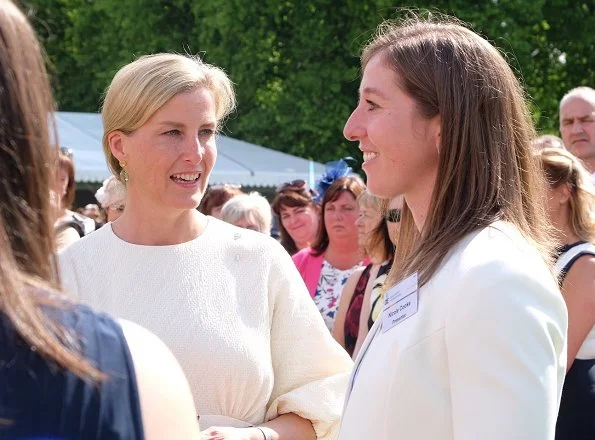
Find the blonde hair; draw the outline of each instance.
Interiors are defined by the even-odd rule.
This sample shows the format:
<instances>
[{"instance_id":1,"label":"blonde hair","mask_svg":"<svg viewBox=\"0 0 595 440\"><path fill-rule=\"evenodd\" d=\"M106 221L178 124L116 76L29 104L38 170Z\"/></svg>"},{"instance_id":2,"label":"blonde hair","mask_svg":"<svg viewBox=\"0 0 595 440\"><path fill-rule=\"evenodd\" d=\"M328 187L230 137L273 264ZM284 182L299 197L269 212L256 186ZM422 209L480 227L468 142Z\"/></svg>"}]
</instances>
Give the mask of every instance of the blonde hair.
<instances>
[{"instance_id":1,"label":"blonde hair","mask_svg":"<svg viewBox=\"0 0 595 440\"><path fill-rule=\"evenodd\" d=\"M559 148L545 148L537 153L549 184L553 189L562 185L568 185L570 191L569 204L569 222L573 232L583 241L595 242L595 218L593 214L595 210L595 188L591 180L591 176L580 160L567 151Z\"/></svg>"},{"instance_id":2,"label":"blonde hair","mask_svg":"<svg viewBox=\"0 0 595 440\"><path fill-rule=\"evenodd\" d=\"M370 233L365 246L365 250L368 256L372 257L376 257L382 261L392 259L394 255L395 246L391 239L386 218L386 214L388 203L387 199L372 195L367 189L358 196L356 200L360 209L364 207L374 210L379 214L380 218L378 223Z\"/></svg>"},{"instance_id":3,"label":"blonde hair","mask_svg":"<svg viewBox=\"0 0 595 440\"><path fill-rule=\"evenodd\" d=\"M539 250L545 261L551 265L554 244L549 235L550 230L544 203L545 185L530 146L535 133L522 88L503 56L487 41L451 18L438 19L433 14L427 20L414 16L400 23L386 22L380 26L375 37L362 51L363 70L372 57L379 55L394 72L402 90L414 99L421 117L429 119L440 115L441 131L437 177L427 218L422 231L418 231L406 202L403 206L396 258L387 285L417 271L421 286L429 280L451 248L468 234L499 220L512 223L530 243Z\"/></svg>"},{"instance_id":4,"label":"blonde hair","mask_svg":"<svg viewBox=\"0 0 595 440\"><path fill-rule=\"evenodd\" d=\"M381 216L386 209L387 201L386 199L376 196L372 194L366 189L356 198L359 208L364 207L376 210Z\"/></svg>"},{"instance_id":5,"label":"blonde hair","mask_svg":"<svg viewBox=\"0 0 595 440\"><path fill-rule=\"evenodd\" d=\"M106 92L102 109L102 115L104 131L102 142L104 152L109 168L116 178L120 179L121 166L110 150L108 135L112 132L118 130L126 134L131 133L146 123L154 113L176 95L205 87L214 93L216 104L216 116L219 123L232 112L236 104L233 86L225 72L218 67L205 63L198 57L167 53L161 53L141 57L120 69L116 74Z\"/></svg>"},{"instance_id":6,"label":"blonde hair","mask_svg":"<svg viewBox=\"0 0 595 440\"><path fill-rule=\"evenodd\" d=\"M221 220L234 224L239 221L246 220L256 223L260 232L270 234L271 229L272 217L271 208L267 199L257 192L252 192L248 194L240 194L235 196L225 203L221 211Z\"/></svg>"}]
</instances>

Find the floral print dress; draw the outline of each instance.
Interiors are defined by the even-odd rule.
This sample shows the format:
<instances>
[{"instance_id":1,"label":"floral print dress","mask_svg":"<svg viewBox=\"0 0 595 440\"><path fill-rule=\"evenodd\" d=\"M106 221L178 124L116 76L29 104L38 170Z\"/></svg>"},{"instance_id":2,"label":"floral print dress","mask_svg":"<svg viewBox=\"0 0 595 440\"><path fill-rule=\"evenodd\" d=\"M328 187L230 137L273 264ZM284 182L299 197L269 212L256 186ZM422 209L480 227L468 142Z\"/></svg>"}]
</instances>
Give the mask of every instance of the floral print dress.
<instances>
[{"instance_id":1,"label":"floral print dress","mask_svg":"<svg viewBox=\"0 0 595 440\"><path fill-rule=\"evenodd\" d=\"M348 279L357 268L361 265L360 263L346 270L341 270L334 267L325 259L322 265L321 274L314 298L314 301L319 310L328 329L332 330L338 307L342 291Z\"/></svg>"}]
</instances>

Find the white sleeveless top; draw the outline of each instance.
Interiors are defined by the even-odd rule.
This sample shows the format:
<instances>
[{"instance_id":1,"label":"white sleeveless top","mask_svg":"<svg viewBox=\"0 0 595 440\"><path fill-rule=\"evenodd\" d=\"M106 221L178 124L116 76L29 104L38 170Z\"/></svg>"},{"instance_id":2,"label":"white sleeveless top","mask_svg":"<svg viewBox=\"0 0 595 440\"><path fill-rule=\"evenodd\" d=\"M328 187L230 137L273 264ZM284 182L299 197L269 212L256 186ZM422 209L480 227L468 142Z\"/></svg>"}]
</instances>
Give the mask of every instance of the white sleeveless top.
<instances>
[{"instance_id":1,"label":"white sleeveless top","mask_svg":"<svg viewBox=\"0 0 595 440\"><path fill-rule=\"evenodd\" d=\"M588 242L575 245L559 256L556 262L556 271L559 278L563 280L567 272L578 257L588 254L595 256L595 245ZM581 346L576 356L577 359L595 359L595 326L594 326Z\"/></svg>"}]
</instances>

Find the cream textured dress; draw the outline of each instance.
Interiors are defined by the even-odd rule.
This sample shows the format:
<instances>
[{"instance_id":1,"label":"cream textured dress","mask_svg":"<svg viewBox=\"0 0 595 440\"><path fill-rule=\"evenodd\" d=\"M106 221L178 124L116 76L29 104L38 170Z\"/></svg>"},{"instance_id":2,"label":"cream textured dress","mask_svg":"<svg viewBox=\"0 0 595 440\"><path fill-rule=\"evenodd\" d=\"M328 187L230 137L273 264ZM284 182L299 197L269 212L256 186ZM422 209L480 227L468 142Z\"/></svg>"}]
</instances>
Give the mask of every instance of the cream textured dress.
<instances>
[{"instance_id":1,"label":"cream textured dress","mask_svg":"<svg viewBox=\"0 0 595 440\"><path fill-rule=\"evenodd\" d=\"M183 368L192 390L202 430L214 425L243 426L260 423L285 413L295 413L312 421L319 440L336 438L347 381L352 365L348 355L331 337L290 257L278 243L263 234L235 227L210 217L206 229L198 238L182 244L167 246L146 246L130 244L118 238L108 224L65 249L59 258L63 285L74 297L98 309L137 323L158 335L170 348Z\"/></svg>"}]
</instances>

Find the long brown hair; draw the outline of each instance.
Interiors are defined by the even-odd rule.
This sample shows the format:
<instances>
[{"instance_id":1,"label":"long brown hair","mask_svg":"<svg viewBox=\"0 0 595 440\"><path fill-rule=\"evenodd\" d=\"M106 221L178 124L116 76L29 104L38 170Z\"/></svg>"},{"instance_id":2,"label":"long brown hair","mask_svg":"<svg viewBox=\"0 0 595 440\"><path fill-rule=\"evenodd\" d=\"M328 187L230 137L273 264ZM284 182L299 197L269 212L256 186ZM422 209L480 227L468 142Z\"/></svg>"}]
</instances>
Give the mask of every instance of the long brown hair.
<instances>
[{"instance_id":1,"label":"long brown hair","mask_svg":"<svg viewBox=\"0 0 595 440\"><path fill-rule=\"evenodd\" d=\"M423 19L413 15L400 23L386 22L380 26L375 37L363 50L362 65L364 69L371 58L379 54L400 79L400 87L416 101L420 115L425 118L441 117L441 135L437 178L427 219L421 232L416 229L411 212L404 202L397 254L388 285L414 272L419 271L420 286L425 284L434 273L450 249L465 236L498 220L504 220L516 226L526 239L539 250L544 259L550 264L553 246L544 205L544 181L530 147L535 132L521 86L504 58L490 43L452 19L436 18Z\"/></svg>"},{"instance_id":2,"label":"long brown hair","mask_svg":"<svg viewBox=\"0 0 595 440\"><path fill-rule=\"evenodd\" d=\"M327 190L324 195L321 205L321 217L318 237L315 245L312 246L313 254L317 256L323 254L327 249L329 245L329 236L325 226L325 208L327 204L335 201L345 192L349 192L356 199L365 190L366 186L360 177L356 175L348 175L334 181Z\"/></svg>"},{"instance_id":3,"label":"long brown hair","mask_svg":"<svg viewBox=\"0 0 595 440\"><path fill-rule=\"evenodd\" d=\"M595 218L593 214L595 210L595 188L591 180L591 176L581 161L569 152L561 148L553 148L549 147L536 153L544 170L548 183L553 189L563 185L568 185L570 196L568 201L569 205L569 224L574 234L584 241L595 242Z\"/></svg>"},{"instance_id":4,"label":"long brown hair","mask_svg":"<svg viewBox=\"0 0 595 440\"><path fill-rule=\"evenodd\" d=\"M104 377L72 349L62 343L62 329L43 315L42 305L52 303L48 295L42 295L41 291L49 291L57 285L54 257L53 221L50 204L50 185L54 180L57 163L57 150L50 148L50 132L56 133L55 125L49 122L54 106L41 49L32 28L25 17L14 4L6 0L0 0L0 109L3 119L0 129L0 311L6 315L20 336L43 357L83 377L95 379Z\"/></svg>"}]
</instances>

